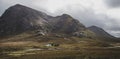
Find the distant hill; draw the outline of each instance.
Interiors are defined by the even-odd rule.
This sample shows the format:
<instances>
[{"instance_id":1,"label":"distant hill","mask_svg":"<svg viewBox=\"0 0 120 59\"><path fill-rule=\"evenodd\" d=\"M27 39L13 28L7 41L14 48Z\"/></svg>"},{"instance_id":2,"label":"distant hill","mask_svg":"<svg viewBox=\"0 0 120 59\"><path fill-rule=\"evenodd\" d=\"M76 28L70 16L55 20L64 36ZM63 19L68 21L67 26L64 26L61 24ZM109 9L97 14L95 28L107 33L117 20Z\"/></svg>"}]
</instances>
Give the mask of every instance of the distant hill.
<instances>
[{"instance_id":1,"label":"distant hill","mask_svg":"<svg viewBox=\"0 0 120 59\"><path fill-rule=\"evenodd\" d=\"M90 26L92 27L88 27L88 29L94 32L97 36L101 37L114 38L116 38L105 31L105 30L99 27L95 26Z\"/></svg>"}]
</instances>

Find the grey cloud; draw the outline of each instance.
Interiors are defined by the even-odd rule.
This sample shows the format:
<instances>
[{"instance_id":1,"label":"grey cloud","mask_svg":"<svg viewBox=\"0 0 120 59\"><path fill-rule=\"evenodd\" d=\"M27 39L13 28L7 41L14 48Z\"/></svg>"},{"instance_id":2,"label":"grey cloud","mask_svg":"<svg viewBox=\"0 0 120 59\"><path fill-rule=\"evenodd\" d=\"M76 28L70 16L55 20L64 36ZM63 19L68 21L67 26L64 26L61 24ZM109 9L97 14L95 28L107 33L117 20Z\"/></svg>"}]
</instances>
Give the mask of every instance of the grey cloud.
<instances>
[{"instance_id":1,"label":"grey cloud","mask_svg":"<svg viewBox=\"0 0 120 59\"><path fill-rule=\"evenodd\" d=\"M112 25L112 26L107 28L107 30L114 31L120 31L120 26L117 26L118 24L114 25Z\"/></svg>"},{"instance_id":2,"label":"grey cloud","mask_svg":"<svg viewBox=\"0 0 120 59\"><path fill-rule=\"evenodd\" d=\"M120 31L109 31L109 32L117 37L120 37Z\"/></svg>"},{"instance_id":3,"label":"grey cloud","mask_svg":"<svg viewBox=\"0 0 120 59\"><path fill-rule=\"evenodd\" d=\"M65 8L61 9L60 9L55 13L58 13L54 15L56 15L65 13L69 14L80 21L82 23L88 27L92 25L96 25L100 27L102 27L106 24L104 22L110 21L105 19L108 17L105 15L103 15L95 14L95 11L91 8L86 8L78 6L83 9L76 8L78 9L75 9L71 7L73 6L69 7L71 6L67 7L64 9Z\"/></svg>"},{"instance_id":4,"label":"grey cloud","mask_svg":"<svg viewBox=\"0 0 120 59\"><path fill-rule=\"evenodd\" d=\"M120 0L105 0L105 1L108 6L113 8L120 7Z\"/></svg>"}]
</instances>

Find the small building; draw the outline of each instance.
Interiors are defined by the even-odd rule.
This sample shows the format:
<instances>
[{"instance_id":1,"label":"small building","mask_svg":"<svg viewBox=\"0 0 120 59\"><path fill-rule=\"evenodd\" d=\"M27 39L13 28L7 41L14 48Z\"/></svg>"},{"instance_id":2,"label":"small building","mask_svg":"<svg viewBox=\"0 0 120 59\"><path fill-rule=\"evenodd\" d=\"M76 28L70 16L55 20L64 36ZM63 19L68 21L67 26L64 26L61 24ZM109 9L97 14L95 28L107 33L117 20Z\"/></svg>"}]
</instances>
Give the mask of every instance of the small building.
<instances>
[{"instance_id":1,"label":"small building","mask_svg":"<svg viewBox=\"0 0 120 59\"><path fill-rule=\"evenodd\" d=\"M48 47L51 47L53 45L51 44L48 44L44 46Z\"/></svg>"},{"instance_id":2,"label":"small building","mask_svg":"<svg viewBox=\"0 0 120 59\"><path fill-rule=\"evenodd\" d=\"M56 43L50 43L44 46L49 47L53 47L51 46L55 47L58 47L60 45Z\"/></svg>"}]
</instances>

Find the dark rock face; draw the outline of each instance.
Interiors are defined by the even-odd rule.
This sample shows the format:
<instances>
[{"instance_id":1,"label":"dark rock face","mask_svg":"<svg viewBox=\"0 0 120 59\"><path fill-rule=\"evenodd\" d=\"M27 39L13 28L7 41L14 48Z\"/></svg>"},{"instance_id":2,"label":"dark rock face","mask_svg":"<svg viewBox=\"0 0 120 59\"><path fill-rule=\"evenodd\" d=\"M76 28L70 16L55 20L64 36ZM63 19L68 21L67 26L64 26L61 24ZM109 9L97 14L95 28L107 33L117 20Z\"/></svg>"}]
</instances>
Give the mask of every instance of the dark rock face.
<instances>
[{"instance_id":1,"label":"dark rock face","mask_svg":"<svg viewBox=\"0 0 120 59\"><path fill-rule=\"evenodd\" d=\"M116 38L114 37L105 31L103 29L96 26L92 26L87 28L92 31L99 37L112 38Z\"/></svg>"},{"instance_id":2,"label":"dark rock face","mask_svg":"<svg viewBox=\"0 0 120 59\"><path fill-rule=\"evenodd\" d=\"M65 33L69 34L73 33L77 31L80 31L85 29L85 26L78 21L79 20L74 19L70 16L66 14L61 15L63 16L57 16L55 19L57 20L55 21L53 27L54 25L53 31L56 32Z\"/></svg>"},{"instance_id":3,"label":"dark rock face","mask_svg":"<svg viewBox=\"0 0 120 59\"><path fill-rule=\"evenodd\" d=\"M17 34L27 31L36 30L40 32L38 33L44 33L42 34L50 32L59 33L67 33L65 34L71 33L78 32L83 30L86 29L84 25L79 22L79 21L74 19L70 16L66 14L64 14L61 16L53 17L48 15L44 13L33 9L22 5L16 4L18 5L15 5L7 9L4 14L0 17L0 36L8 35Z\"/></svg>"},{"instance_id":4,"label":"dark rock face","mask_svg":"<svg viewBox=\"0 0 120 59\"><path fill-rule=\"evenodd\" d=\"M42 16L46 15L45 16L45 17L48 16L44 13L40 12L33 9L29 8L28 7L17 4L17 5L11 7L7 9L3 15L1 16L0 21L0 35L7 35L20 33L28 30L39 29L43 29L44 27L44 25L48 24L46 20L46 18L45 20Z\"/></svg>"}]
</instances>

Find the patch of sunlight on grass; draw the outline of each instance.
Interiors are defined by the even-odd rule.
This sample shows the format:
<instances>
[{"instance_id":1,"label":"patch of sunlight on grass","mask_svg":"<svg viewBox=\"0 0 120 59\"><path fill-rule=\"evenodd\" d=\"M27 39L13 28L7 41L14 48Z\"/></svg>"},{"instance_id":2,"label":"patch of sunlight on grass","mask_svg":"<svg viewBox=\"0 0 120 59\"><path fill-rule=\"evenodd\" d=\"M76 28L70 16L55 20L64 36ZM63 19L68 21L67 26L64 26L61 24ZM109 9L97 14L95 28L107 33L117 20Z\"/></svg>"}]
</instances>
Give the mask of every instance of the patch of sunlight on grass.
<instances>
[{"instance_id":1,"label":"patch of sunlight on grass","mask_svg":"<svg viewBox=\"0 0 120 59\"><path fill-rule=\"evenodd\" d=\"M26 55L37 54L34 52L29 52L25 50L21 51L16 51L8 53L8 55L12 56L17 57L24 55Z\"/></svg>"}]
</instances>

